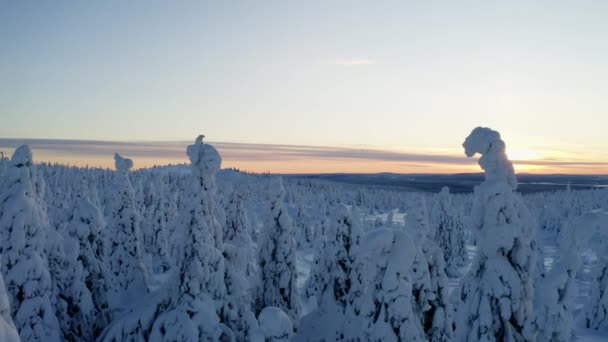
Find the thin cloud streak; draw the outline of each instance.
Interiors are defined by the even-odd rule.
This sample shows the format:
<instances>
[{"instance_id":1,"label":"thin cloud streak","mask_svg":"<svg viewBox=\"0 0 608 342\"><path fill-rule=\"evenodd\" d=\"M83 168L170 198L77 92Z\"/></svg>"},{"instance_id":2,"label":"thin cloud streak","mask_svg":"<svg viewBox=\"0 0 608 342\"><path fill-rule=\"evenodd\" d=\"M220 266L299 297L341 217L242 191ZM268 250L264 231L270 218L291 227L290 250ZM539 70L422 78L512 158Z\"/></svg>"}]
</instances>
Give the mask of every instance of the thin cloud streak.
<instances>
[{"instance_id":1,"label":"thin cloud streak","mask_svg":"<svg viewBox=\"0 0 608 342\"><path fill-rule=\"evenodd\" d=\"M371 59L359 58L355 58L351 59L346 59L336 60L335 63L336 65L347 66L359 66L372 65L376 64L376 61Z\"/></svg>"},{"instance_id":2,"label":"thin cloud streak","mask_svg":"<svg viewBox=\"0 0 608 342\"><path fill-rule=\"evenodd\" d=\"M340 165L344 165L343 172L359 172L352 168L363 164L378 163L378 168L387 167L393 168L397 167L401 170L438 167L447 172L451 169L458 172L464 168L475 170L476 166L476 158L445 154L426 154L365 148L317 146L285 145L211 142L218 150L224 159L224 164L260 172L259 164L272 170L262 169L268 171L295 169L307 163L306 169L313 172L315 165L322 169L322 163L332 164L333 169L340 170ZM41 139L0 139L0 150L9 153L21 144L28 144L32 149L37 160L42 161L69 163L73 165L84 165L108 167L113 166L112 155L117 152L133 159L137 168L172 163L184 163L188 161L185 152L186 146L192 142L181 141L161 142L131 142ZM514 161L515 165L535 166L552 170L561 168L572 170L601 173L608 171L608 163L583 160L561 160L553 158L547 159ZM392 171L380 169L378 171Z\"/></svg>"}]
</instances>

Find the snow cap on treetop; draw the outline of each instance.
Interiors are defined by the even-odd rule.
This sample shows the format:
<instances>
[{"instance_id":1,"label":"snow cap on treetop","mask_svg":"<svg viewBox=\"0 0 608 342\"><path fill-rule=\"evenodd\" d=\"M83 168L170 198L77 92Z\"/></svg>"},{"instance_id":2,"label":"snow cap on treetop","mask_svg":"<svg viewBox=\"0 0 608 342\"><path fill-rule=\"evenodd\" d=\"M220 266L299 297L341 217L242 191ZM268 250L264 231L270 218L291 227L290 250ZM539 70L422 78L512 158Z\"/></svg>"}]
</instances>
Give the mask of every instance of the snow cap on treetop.
<instances>
[{"instance_id":1,"label":"snow cap on treetop","mask_svg":"<svg viewBox=\"0 0 608 342\"><path fill-rule=\"evenodd\" d=\"M335 216L339 218L346 217L350 215L350 212L349 207L346 206L346 205L339 203L335 208Z\"/></svg>"},{"instance_id":2,"label":"snow cap on treetop","mask_svg":"<svg viewBox=\"0 0 608 342\"><path fill-rule=\"evenodd\" d=\"M18 166L29 165L32 161L32 153L28 145L22 145L15 150L12 156L11 160L13 164L13 165Z\"/></svg>"},{"instance_id":3,"label":"snow cap on treetop","mask_svg":"<svg viewBox=\"0 0 608 342\"><path fill-rule=\"evenodd\" d=\"M505 150L506 145L501 138L500 133L489 128L483 127L476 127L465 140L463 144L467 157L471 157L478 153L481 155L478 163L485 172L486 181L495 182L506 182L514 190L517 186L517 182L512 164L507 157Z\"/></svg>"},{"instance_id":4,"label":"snow cap on treetop","mask_svg":"<svg viewBox=\"0 0 608 342\"><path fill-rule=\"evenodd\" d=\"M120 154L116 153L115 154L114 158L115 160L115 167L117 171L122 172L127 172L133 167L133 163L131 159L125 158L123 158Z\"/></svg>"},{"instance_id":5,"label":"snow cap on treetop","mask_svg":"<svg viewBox=\"0 0 608 342\"><path fill-rule=\"evenodd\" d=\"M285 194L285 190L283 185L283 181L281 176L276 176L271 179L269 190L271 195L275 197L283 197Z\"/></svg>"},{"instance_id":6,"label":"snow cap on treetop","mask_svg":"<svg viewBox=\"0 0 608 342\"><path fill-rule=\"evenodd\" d=\"M289 336L293 330L293 324L290 318L284 311L277 307L268 306L261 311L258 317L260 328L266 337L274 338L289 337Z\"/></svg>"},{"instance_id":7,"label":"snow cap on treetop","mask_svg":"<svg viewBox=\"0 0 608 342\"><path fill-rule=\"evenodd\" d=\"M465 140L463 146L465 149L465 153L467 157L471 157L478 153L483 155L490 151L490 150L495 143L504 145L504 143L501 139L500 133L489 128L483 127L476 127Z\"/></svg>"},{"instance_id":8,"label":"snow cap on treetop","mask_svg":"<svg viewBox=\"0 0 608 342\"><path fill-rule=\"evenodd\" d=\"M195 140L194 144L187 146L187 155L188 155L193 167L198 170L202 174L211 174L217 172L220 168L222 160L218 152L212 145L203 143L204 135L199 135Z\"/></svg>"}]
</instances>

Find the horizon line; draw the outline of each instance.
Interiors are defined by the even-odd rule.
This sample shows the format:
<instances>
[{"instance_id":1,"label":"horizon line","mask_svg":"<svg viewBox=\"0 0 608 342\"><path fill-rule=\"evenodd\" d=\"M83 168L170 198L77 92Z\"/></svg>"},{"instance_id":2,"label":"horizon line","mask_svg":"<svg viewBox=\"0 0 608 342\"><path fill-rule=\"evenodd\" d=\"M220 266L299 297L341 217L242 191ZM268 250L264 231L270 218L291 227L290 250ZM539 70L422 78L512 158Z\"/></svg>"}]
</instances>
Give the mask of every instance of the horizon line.
<instances>
[{"instance_id":1,"label":"horizon line","mask_svg":"<svg viewBox=\"0 0 608 342\"><path fill-rule=\"evenodd\" d=\"M406 174L447 174L476 173L480 171L477 157L469 158L463 154L447 153L427 153L423 147L421 152L414 149L398 150L383 147L360 145L327 146L317 145L300 145L260 143L226 142L209 141L222 156L224 168L236 168L255 173L294 174L326 174L351 173L370 174L383 173ZM186 140L160 141L136 140L132 141L36 138L0 138L0 150L5 149L11 150L23 144L30 145L37 161L56 163L78 166L109 167L113 166L113 155L118 152L133 160L136 169L162 165L187 163L186 146L192 142ZM595 160L551 157L547 158L511 159L518 174L525 174L608 175L608 163Z\"/></svg>"}]
</instances>

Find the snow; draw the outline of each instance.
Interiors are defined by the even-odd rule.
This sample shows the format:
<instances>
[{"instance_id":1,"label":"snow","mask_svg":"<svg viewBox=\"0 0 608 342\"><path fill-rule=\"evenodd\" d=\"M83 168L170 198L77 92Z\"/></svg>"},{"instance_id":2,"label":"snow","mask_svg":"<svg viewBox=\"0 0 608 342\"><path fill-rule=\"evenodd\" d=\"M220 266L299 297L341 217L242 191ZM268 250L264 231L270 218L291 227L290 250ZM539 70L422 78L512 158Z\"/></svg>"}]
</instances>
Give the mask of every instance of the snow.
<instances>
[{"instance_id":1,"label":"snow","mask_svg":"<svg viewBox=\"0 0 608 342\"><path fill-rule=\"evenodd\" d=\"M275 342L286 341L290 341L293 334L293 324L288 315L279 308L270 306L265 308L259 313L258 319L261 331L266 339Z\"/></svg>"},{"instance_id":2,"label":"snow","mask_svg":"<svg viewBox=\"0 0 608 342\"><path fill-rule=\"evenodd\" d=\"M133 167L133 163L131 159L125 158L120 155L120 154L116 153L114 157L115 161L115 167L117 171L121 173L125 173L127 172Z\"/></svg>"}]
</instances>

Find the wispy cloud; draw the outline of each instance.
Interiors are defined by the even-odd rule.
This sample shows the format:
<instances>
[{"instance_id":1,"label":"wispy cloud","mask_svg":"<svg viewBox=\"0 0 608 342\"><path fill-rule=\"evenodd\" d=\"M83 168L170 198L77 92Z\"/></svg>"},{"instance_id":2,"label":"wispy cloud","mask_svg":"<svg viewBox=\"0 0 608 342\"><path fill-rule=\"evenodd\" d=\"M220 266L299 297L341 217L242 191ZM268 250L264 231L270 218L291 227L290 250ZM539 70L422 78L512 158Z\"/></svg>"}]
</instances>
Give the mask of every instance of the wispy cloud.
<instances>
[{"instance_id":1,"label":"wispy cloud","mask_svg":"<svg viewBox=\"0 0 608 342\"><path fill-rule=\"evenodd\" d=\"M475 158L466 158L463 154L439 153L426 153L357 147L312 146L211 142L218 150L222 156L225 166L233 166L255 171L290 172L318 172L322 171L343 172L383 171L402 172L413 172L419 169L423 172L449 172L480 171ZM185 152L186 146L192 142L182 141L160 142L126 142L75 140L33 139L0 139L0 150L10 154L17 147L26 143L33 149L35 160L83 165L109 167L113 165L113 154L118 152L134 160L136 167L143 167L173 163L184 163L188 161ZM535 160L514 160L515 165L526 166L536 166L548 172L558 172L565 170L576 173L608 173L608 163L598 161L548 158Z\"/></svg>"},{"instance_id":2,"label":"wispy cloud","mask_svg":"<svg viewBox=\"0 0 608 342\"><path fill-rule=\"evenodd\" d=\"M335 61L334 60L334 64L342 66L363 66L376 64L376 61L372 59L362 58L350 58L348 59L339 59Z\"/></svg>"}]
</instances>

